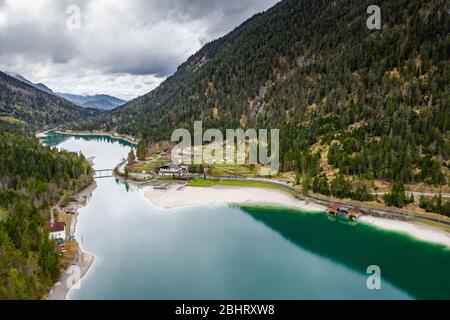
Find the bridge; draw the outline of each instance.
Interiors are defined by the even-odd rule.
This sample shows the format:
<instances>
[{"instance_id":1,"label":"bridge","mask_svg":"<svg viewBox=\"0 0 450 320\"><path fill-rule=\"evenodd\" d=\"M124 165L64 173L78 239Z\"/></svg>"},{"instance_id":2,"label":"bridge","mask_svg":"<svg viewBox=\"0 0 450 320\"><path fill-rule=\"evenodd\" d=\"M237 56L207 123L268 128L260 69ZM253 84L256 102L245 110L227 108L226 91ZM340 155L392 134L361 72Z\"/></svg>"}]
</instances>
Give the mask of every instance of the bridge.
<instances>
[{"instance_id":1,"label":"bridge","mask_svg":"<svg viewBox=\"0 0 450 320\"><path fill-rule=\"evenodd\" d=\"M101 178L106 178L113 177L113 175L114 169L100 169L98 170L94 170L94 178L98 179Z\"/></svg>"}]
</instances>

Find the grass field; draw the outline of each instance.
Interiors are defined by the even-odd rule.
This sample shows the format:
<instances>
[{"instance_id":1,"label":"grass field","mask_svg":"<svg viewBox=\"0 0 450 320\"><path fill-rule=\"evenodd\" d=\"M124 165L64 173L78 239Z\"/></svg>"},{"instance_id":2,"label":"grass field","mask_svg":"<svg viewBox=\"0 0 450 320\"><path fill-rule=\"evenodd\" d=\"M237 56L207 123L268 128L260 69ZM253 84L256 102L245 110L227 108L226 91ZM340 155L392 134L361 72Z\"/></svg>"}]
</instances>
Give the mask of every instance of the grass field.
<instances>
[{"instance_id":1,"label":"grass field","mask_svg":"<svg viewBox=\"0 0 450 320\"><path fill-rule=\"evenodd\" d=\"M77 256L78 252L78 246L76 242L77 241L71 240L70 241L66 241L65 244L67 251L62 256L60 262L63 269L67 269L71 264Z\"/></svg>"},{"instance_id":2,"label":"grass field","mask_svg":"<svg viewBox=\"0 0 450 320\"><path fill-rule=\"evenodd\" d=\"M235 165L219 164L215 164L212 170L211 171L211 175L216 176L235 176L254 177L256 176L255 171L257 170L253 169L253 170L248 167L249 166L243 165Z\"/></svg>"},{"instance_id":3,"label":"grass field","mask_svg":"<svg viewBox=\"0 0 450 320\"><path fill-rule=\"evenodd\" d=\"M143 162L138 162L134 163L130 166L128 166L128 169L130 173L141 173L145 171L145 172L149 173L153 171L155 171L162 165L166 163L170 162L170 158L165 156L160 156L158 155L153 157L149 157L147 161Z\"/></svg>"}]
</instances>

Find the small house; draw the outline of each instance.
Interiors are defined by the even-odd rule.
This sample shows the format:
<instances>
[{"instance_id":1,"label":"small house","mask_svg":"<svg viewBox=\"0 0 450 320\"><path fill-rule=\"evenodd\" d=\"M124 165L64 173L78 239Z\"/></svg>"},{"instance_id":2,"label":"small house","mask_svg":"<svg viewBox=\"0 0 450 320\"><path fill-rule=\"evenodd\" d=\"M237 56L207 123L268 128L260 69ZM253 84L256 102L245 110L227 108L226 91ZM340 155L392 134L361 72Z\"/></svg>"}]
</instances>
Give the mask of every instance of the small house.
<instances>
[{"instance_id":1,"label":"small house","mask_svg":"<svg viewBox=\"0 0 450 320\"><path fill-rule=\"evenodd\" d=\"M52 240L56 240L60 239L64 241L66 240L66 226L64 222L55 222L50 224L50 228L49 239Z\"/></svg>"}]
</instances>

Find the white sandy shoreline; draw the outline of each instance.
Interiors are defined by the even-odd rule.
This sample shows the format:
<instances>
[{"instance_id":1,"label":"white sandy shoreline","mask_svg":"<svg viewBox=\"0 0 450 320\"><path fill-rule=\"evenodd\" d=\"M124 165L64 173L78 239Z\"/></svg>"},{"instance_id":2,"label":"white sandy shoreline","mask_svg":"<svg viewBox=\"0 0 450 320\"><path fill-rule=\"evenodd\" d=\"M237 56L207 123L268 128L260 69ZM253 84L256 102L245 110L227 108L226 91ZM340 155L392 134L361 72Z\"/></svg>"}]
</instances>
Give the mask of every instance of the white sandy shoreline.
<instances>
[{"instance_id":1,"label":"white sandy shoreline","mask_svg":"<svg viewBox=\"0 0 450 320\"><path fill-rule=\"evenodd\" d=\"M158 190L151 188L146 188L144 193L146 198L150 200L155 205L162 208L168 209L207 205L226 204L246 204L281 205L311 211L321 212L327 209L325 207L314 203L298 200L284 192L276 190L261 188L246 187L244 188L224 186L202 187L189 187L187 186L178 191L176 187L171 187L167 190Z\"/></svg>"},{"instance_id":2,"label":"white sandy shoreline","mask_svg":"<svg viewBox=\"0 0 450 320\"><path fill-rule=\"evenodd\" d=\"M64 270L58 282L54 285L49 293L46 298L46 300L65 300L70 290L67 284L71 276L73 277L73 272L69 272L70 266L68 270ZM80 282L84 276L90 268L95 260L95 256L92 254L81 250L80 245L78 241L76 241L78 250L78 254L74 266L78 267L80 271ZM74 236L77 222L77 218L79 214L79 210L85 206L87 202L87 199L97 187L96 181L94 180L91 185L90 185L75 196L79 199L78 202L78 208L76 214L73 216L70 228L70 235ZM73 283L70 285L74 285Z\"/></svg>"},{"instance_id":3,"label":"white sandy shoreline","mask_svg":"<svg viewBox=\"0 0 450 320\"><path fill-rule=\"evenodd\" d=\"M416 239L436 244L443 245L450 249L450 234L442 229L435 228L419 223L393 220L389 219L370 216L364 216L359 219L363 222L385 230L399 232L404 233Z\"/></svg>"},{"instance_id":4,"label":"white sandy shoreline","mask_svg":"<svg viewBox=\"0 0 450 320\"><path fill-rule=\"evenodd\" d=\"M298 209L311 212L322 212L326 210L326 207L313 203L300 200L284 192L278 190L261 188L221 186L205 187L184 187L180 190L176 187L171 186L166 190L157 190L150 187L143 188L145 197L158 207L166 209L183 208L187 207L222 204L236 204L277 205L285 207ZM385 230L404 233L416 239L437 244L443 245L450 249L450 234L444 230L432 227L419 223L393 220L369 216L363 216L359 220Z\"/></svg>"}]
</instances>

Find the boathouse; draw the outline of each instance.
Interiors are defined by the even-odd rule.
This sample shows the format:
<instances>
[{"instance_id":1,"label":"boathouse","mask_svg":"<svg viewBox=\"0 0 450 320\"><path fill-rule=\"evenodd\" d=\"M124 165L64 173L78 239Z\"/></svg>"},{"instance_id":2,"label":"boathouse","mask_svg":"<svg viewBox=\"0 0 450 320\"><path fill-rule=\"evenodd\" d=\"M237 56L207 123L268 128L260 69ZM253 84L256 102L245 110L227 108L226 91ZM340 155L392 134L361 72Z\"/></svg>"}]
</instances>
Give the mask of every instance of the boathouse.
<instances>
[{"instance_id":1,"label":"boathouse","mask_svg":"<svg viewBox=\"0 0 450 320\"><path fill-rule=\"evenodd\" d=\"M362 214L361 210L357 208L352 207L349 211L348 213L348 217L354 220L355 220L361 216Z\"/></svg>"},{"instance_id":2,"label":"boathouse","mask_svg":"<svg viewBox=\"0 0 450 320\"><path fill-rule=\"evenodd\" d=\"M328 208L327 211L329 214L333 214L335 215L339 213L339 208L343 205L339 203L335 203L331 204Z\"/></svg>"}]
</instances>

